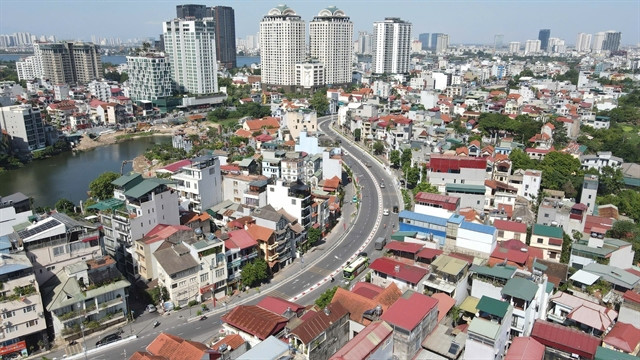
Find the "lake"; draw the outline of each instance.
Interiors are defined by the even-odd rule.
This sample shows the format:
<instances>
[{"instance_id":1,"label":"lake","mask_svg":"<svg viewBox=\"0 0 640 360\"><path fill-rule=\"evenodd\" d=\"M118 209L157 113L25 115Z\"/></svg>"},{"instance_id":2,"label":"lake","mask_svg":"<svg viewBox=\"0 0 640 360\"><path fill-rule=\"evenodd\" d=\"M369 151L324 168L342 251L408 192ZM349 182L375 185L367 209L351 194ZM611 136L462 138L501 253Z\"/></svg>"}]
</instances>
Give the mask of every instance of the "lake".
<instances>
[{"instance_id":1,"label":"lake","mask_svg":"<svg viewBox=\"0 0 640 360\"><path fill-rule=\"evenodd\" d=\"M33 161L22 168L0 173L0 195L5 196L17 192L21 192L33 198L36 206L52 206L61 198L66 198L77 204L82 200L86 200L89 183L103 172L110 171L119 173L123 161L132 159L141 154L152 145L171 142L171 136L150 136L95 148L87 151L66 152L45 160ZM131 164L126 164L124 173L131 171Z\"/></svg>"}]
</instances>

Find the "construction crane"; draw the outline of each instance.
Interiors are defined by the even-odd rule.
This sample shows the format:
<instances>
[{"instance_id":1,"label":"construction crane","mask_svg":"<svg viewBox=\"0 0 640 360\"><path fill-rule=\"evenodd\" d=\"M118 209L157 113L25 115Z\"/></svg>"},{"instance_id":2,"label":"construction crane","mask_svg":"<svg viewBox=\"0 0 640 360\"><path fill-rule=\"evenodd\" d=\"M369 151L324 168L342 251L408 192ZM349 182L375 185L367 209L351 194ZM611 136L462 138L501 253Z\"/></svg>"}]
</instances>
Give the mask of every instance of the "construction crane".
<instances>
[{"instance_id":1,"label":"construction crane","mask_svg":"<svg viewBox=\"0 0 640 360\"><path fill-rule=\"evenodd\" d=\"M133 163L133 160L125 160L123 161L122 161L120 174L122 177L123 173L125 164L130 163L134 164Z\"/></svg>"}]
</instances>

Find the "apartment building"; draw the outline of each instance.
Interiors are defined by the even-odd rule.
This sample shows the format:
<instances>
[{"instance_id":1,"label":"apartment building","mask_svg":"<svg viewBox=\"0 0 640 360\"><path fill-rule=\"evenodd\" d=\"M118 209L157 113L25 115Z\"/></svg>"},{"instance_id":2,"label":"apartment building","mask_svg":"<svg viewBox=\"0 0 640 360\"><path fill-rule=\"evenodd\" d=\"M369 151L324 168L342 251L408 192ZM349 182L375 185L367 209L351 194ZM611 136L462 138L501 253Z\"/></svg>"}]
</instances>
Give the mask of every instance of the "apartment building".
<instances>
[{"instance_id":1,"label":"apartment building","mask_svg":"<svg viewBox=\"0 0 640 360\"><path fill-rule=\"evenodd\" d=\"M323 84L328 84L335 86L350 84L352 80L352 61L353 47L351 43L353 36L353 24L343 10L339 9L334 6L330 6L320 11L309 24L309 46L311 58L315 58L324 65L324 75Z\"/></svg>"},{"instance_id":2,"label":"apartment building","mask_svg":"<svg viewBox=\"0 0 640 360\"><path fill-rule=\"evenodd\" d=\"M43 120L39 109L28 105L13 105L0 108L0 128L9 134L11 141L11 146L14 151L24 152L28 152L44 148L46 145L46 140Z\"/></svg>"},{"instance_id":3,"label":"apartment building","mask_svg":"<svg viewBox=\"0 0 640 360\"><path fill-rule=\"evenodd\" d=\"M47 325L45 319L40 287L36 280L33 266L27 256L22 254L4 254L0 255L0 280L3 285L0 298L0 302L2 322L0 326L0 352L3 356L12 356L16 353L27 357L29 349L38 348L38 342L48 342L46 331Z\"/></svg>"},{"instance_id":4,"label":"apartment building","mask_svg":"<svg viewBox=\"0 0 640 360\"><path fill-rule=\"evenodd\" d=\"M171 65L163 53L150 53L140 56L127 56L128 95L133 101L146 100L154 100L165 97L172 96L173 90L173 82L171 70Z\"/></svg>"},{"instance_id":5,"label":"apartment building","mask_svg":"<svg viewBox=\"0 0 640 360\"><path fill-rule=\"evenodd\" d=\"M189 163L184 165L171 176L171 179L176 181L176 184L170 184L169 186L177 191L180 199L180 204L183 209L200 213L222 202L223 198L222 180L220 168L220 159L216 156L206 155L193 158L188 160Z\"/></svg>"},{"instance_id":6,"label":"apartment building","mask_svg":"<svg viewBox=\"0 0 640 360\"><path fill-rule=\"evenodd\" d=\"M412 24L397 18L385 18L385 21L374 22L373 33L373 52L372 69L373 73L382 74L382 73L393 74L407 73L409 70L409 63L411 48L411 38Z\"/></svg>"},{"instance_id":7,"label":"apartment building","mask_svg":"<svg viewBox=\"0 0 640 360\"><path fill-rule=\"evenodd\" d=\"M300 181L290 182L286 182L283 180L277 180L275 184L271 184L267 185L267 200L269 205L276 209L282 209L292 216L297 219L298 223L307 229L311 226L311 194L309 186Z\"/></svg>"},{"instance_id":8,"label":"apartment building","mask_svg":"<svg viewBox=\"0 0 640 360\"><path fill-rule=\"evenodd\" d=\"M43 78L49 79L54 84L66 83L69 84L86 84L93 80L102 78L102 65L100 56L99 47L91 43L71 42L60 42L58 43L38 43L34 44L34 51L36 59L35 66L42 67L35 73L41 73Z\"/></svg>"},{"instance_id":9,"label":"apartment building","mask_svg":"<svg viewBox=\"0 0 640 360\"><path fill-rule=\"evenodd\" d=\"M216 24L212 18L194 19L187 20L178 18L170 21L163 22L163 35L166 55L171 65L172 76L178 90L198 95L218 93L217 66L215 39L215 30Z\"/></svg>"},{"instance_id":10,"label":"apartment building","mask_svg":"<svg viewBox=\"0 0 640 360\"><path fill-rule=\"evenodd\" d=\"M305 23L295 11L285 5L280 5L268 11L260 23L261 72L263 87L286 87L290 90L296 86L296 65L305 61L306 44Z\"/></svg>"}]
</instances>

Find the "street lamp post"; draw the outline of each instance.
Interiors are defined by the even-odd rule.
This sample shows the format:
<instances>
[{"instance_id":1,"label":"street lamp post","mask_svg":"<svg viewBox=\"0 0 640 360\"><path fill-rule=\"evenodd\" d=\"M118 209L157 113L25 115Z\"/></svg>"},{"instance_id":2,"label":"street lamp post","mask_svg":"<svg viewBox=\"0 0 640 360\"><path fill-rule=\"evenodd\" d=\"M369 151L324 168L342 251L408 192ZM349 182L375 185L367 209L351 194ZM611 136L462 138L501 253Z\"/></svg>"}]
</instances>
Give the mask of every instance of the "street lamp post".
<instances>
[{"instance_id":1,"label":"street lamp post","mask_svg":"<svg viewBox=\"0 0 640 360\"><path fill-rule=\"evenodd\" d=\"M85 360L88 360L87 355L87 348L84 331L84 324L81 323L80 326L81 331L83 340L83 351Z\"/></svg>"},{"instance_id":2,"label":"street lamp post","mask_svg":"<svg viewBox=\"0 0 640 360\"><path fill-rule=\"evenodd\" d=\"M131 335L133 335L132 324L132 323L134 319L134 311L132 310L130 311L131 315L130 323L130 329Z\"/></svg>"}]
</instances>

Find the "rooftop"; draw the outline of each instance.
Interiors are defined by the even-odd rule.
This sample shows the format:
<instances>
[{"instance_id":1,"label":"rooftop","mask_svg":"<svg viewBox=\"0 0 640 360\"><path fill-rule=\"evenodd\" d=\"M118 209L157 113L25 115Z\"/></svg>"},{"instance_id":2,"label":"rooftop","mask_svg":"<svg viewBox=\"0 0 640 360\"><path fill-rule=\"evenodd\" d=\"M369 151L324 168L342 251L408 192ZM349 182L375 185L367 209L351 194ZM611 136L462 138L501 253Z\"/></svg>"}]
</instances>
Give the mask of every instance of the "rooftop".
<instances>
[{"instance_id":1,"label":"rooftop","mask_svg":"<svg viewBox=\"0 0 640 360\"><path fill-rule=\"evenodd\" d=\"M537 293L538 287L533 281L519 277L515 277L508 280L506 284L502 290L502 294L505 295L510 296L527 301L532 301Z\"/></svg>"},{"instance_id":2,"label":"rooftop","mask_svg":"<svg viewBox=\"0 0 640 360\"><path fill-rule=\"evenodd\" d=\"M478 311L490 314L498 317L503 318L506 314L510 305L510 304L504 301L497 300L487 296L482 296L479 301L477 305Z\"/></svg>"},{"instance_id":3,"label":"rooftop","mask_svg":"<svg viewBox=\"0 0 640 360\"><path fill-rule=\"evenodd\" d=\"M287 322L287 318L257 306L253 305L238 305L228 313L222 316L222 320L227 323L247 333L255 336L262 340L277 333L284 328Z\"/></svg>"},{"instance_id":4,"label":"rooftop","mask_svg":"<svg viewBox=\"0 0 640 360\"><path fill-rule=\"evenodd\" d=\"M413 284L417 284L428 273L427 269L420 267L405 264L386 257L382 257L373 261L370 266L371 269L387 275L407 282Z\"/></svg>"},{"instance_id":5,"label":"rooftop","mask_svg":"<svg viewBox=\"0 0 640 360\"><path fill-rule=\"evenodd\" d=\"M436 309L437 305L437 300L425 295L417 293L412 293L410 297L407 299L403 297L399 298L381 317L382 320L386 321L392 325L399 327L408 331L412 331L430 312ZM407 311L407 309L411 309L411 311Z\"/></svg>"},{"instance_id":6,"label":"rooftop","mask_svg":"<svg viewBox=\"0 0 640 360\"><path fill-rule=\"evenodd\" d=\"M374 321L357 334L353 339L348 342L329 359L336 360L358 360L363 359L370 355L385 340L393 334L393 329L385 321Z\"/></svg>"},{"instance_id":7,"label":"rooftop","mask_svg":"<svg viewBox=\"0 0 640 360\"><path fill-rule=\"evenodd\" d=\"M308 344L319 335L341 319L342 318L349 315L348 311L339 303L330 303L322 310L316 312L299 325L289 332L299 338L303 343Z\"/></svg>"},{"instance_id":8,"label":"rooftop","mask_svg":"<svg viewBox=\"0 0 640 360\"><path fill-rule=\"evenodd\" d=\"M587 334L579 330L542 320L536 320L531 333L531 337L546 346L572 354L577 354L582 357L589 359L593 359L595 355L597 348L600 344L601 340L598 338Z\"/></svg>"}]
</instances>

